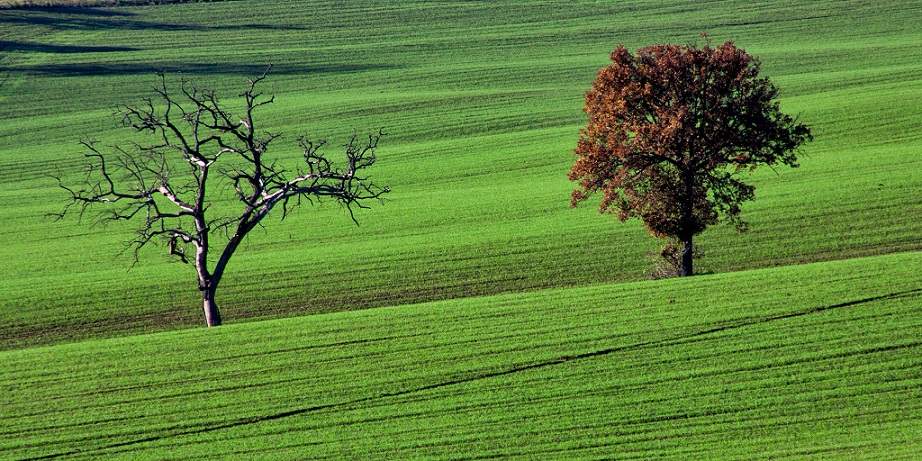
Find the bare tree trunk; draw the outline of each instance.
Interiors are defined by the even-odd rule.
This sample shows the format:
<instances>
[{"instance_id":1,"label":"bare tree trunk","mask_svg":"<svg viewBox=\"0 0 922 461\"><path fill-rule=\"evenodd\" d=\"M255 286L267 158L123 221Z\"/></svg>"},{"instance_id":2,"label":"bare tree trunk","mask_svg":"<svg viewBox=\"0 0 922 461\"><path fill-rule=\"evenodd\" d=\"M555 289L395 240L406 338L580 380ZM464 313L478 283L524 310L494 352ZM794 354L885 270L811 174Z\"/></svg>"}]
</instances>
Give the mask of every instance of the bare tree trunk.
<instances>
[{"instance_id":1,"label":"bare tree trunk","mask_svg":"<svg viewBox=\"0 0 922 461\"><path fill-rule=\"evenodd\" d=\"M693 174L685 170L681 175L682 183L684 187L684 193L681 199L680 208L682 229L679 232L679 239L682 244L681 257L681 277L693 276L693 238L694 234L691 230L694 226L694 192L695 178Z\"/></svg>"},{"instance_id":2,"label":"bare tree trunk","mask_svg":"<svg viewBox=\"0 0 922 461\"><path fill-rule=\"evenodd\" d=\"M212 327L221 325L222 321L218 308L215 302L215 292L214 288L204 288L202 291L203 304L204 314L207 326Z\"/></svg>"},{"instance_id":3,"label":"bare tree trunk","mask_svg":"<svg viewBox=\"0 0 922 461\"><path fill-rule=\"evenodd\" d=\"M681 276L693 276L693 236L688 236L687 238L683 238L681 241L683 245L682 254Z\"/></svg>"}]
</instances>

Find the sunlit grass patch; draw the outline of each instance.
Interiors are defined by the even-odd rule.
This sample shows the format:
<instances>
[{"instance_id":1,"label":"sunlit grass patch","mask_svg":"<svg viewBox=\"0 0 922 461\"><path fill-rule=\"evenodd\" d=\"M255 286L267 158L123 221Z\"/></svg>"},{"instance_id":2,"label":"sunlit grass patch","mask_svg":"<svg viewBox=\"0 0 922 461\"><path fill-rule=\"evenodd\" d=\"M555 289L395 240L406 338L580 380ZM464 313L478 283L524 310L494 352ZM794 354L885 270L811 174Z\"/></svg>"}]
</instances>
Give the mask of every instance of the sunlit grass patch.
<instances>
[{"instance_id":1,"label":"sunlit grass patch","mask_svg":"<svg viewBox=\"0 0 922 461\"><path fill-rule=\"evenodd\" d=\"M695 279L617 284L513 294L269 321L2 352L0 371L0 449L14 459L52 458L317 459L471 459L480 457L582 459L716 458L732 459L911 459L921 454L917 429L922 422L919 324L922 293L917 283L918 254L904 254L708 276Z\"/></svg>"}]
</instances>

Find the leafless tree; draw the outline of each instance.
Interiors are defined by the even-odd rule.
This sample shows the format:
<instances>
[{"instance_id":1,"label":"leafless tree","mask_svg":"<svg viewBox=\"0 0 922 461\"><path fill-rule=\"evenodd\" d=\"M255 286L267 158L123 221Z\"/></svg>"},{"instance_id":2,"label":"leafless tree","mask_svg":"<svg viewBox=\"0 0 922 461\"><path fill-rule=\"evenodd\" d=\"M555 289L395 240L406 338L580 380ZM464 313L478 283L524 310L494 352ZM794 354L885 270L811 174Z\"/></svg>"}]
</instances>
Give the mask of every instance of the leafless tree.
<instances>
[{"instance_id":1,"label":"leafless tree","mask_svg":"<svg viewBox=\"0 0 922 461\"><path fill-rule=\"evenodd\" d=\"M113 146L111 153L103 153L95 140L81 141L89 162L84 180L77 186L68 186L59 178L60 186L71 194L70 200L58 218L75 211L81 218L93 207L102 206L106 209L99 222L140 221L141 225L127 249L133 249L136 263L140 250L149 244L164 243L171 256L195 268L202 297L205 320L208 326L221 325L221 316L214 298L229 261L244 239L274 208L285 218L290 211L306 202L333 200L343 205L355 222L353 207L367 208L366 202L390 191L373 183L361 173L375 162L375 151L384 131L362 138L354 135L345 146L346 165L338 166L319 153L326 142L297 138L304 162L290 171L266 156L267 149L282 134L257 131L254 114L258 108L274 102L274 96L264 94L256 88L266 77L267 72L249 82L247 89L240 96L244 104L242 116L233 115L221 102L213 89L202 90L184 78L180 79L177 92L169 91L166 77L162 73L155 97L147 99L140 106L118 106L117 113L124 125L154 138L148 143L131 142ZM222 237L223 248L216 248L214 241ZM220 250L215 261L210 252Z\"/></svg>"}]
</instances>

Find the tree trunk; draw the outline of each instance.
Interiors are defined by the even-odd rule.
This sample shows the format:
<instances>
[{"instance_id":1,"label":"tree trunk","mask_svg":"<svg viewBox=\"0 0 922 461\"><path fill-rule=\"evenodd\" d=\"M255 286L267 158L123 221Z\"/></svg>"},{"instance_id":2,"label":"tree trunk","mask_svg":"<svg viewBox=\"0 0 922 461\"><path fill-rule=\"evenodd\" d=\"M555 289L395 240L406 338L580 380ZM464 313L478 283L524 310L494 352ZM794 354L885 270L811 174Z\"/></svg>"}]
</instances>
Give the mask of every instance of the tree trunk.
<instances>
[{"instance_id":1,"label":"tree trunk","mask_svg":"<svg viewBox=\"0 0 922 461\"><path fill-rule=\"evenodd\" d=\"M218 326L222 323L219 311L214 299L215 297L215 288L206 288L202 290L203 306L206 323L208 327Z\"/></svg>"},{"instance_id":2,"label":"tree trunk","mask_svg":"<svg viewBox=\"0 0 922 461\"><path fill-rule=\"evenodd\" d=\"M682 254L681 276L693 276L693 247L692 236L688 236L687 238L680 239L683 245Z\"/></svg>"}]
</instances>

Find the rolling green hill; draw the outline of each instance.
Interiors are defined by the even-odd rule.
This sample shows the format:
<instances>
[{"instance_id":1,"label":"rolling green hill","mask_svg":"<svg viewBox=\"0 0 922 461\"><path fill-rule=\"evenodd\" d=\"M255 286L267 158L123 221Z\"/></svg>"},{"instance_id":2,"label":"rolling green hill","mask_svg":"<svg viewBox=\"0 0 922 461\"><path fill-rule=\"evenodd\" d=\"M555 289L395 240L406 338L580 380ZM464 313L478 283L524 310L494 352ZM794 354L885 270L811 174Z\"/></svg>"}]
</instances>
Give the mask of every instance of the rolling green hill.
<instances>
[{"instance_id":1,"label":"rolling green hill","mask_svg":"<svg viewBox=\"0 0 922 461\"><path fill-rule=\"evenodd\" d=\"M0 459L414 459L756 460L915 460L922 456L922 336L922 289L917 282L922 253L910 253L680 279L551 290L320 315L0 352Z\"/></svg>"},{"instance_id":2,"label":"rolling green hill","mask_svg":"<svg viewBox=\"0 0 922 461\"><path fill-rule=\"evenodd\" d=\"M906 1L868 2L570 2L565 9L549 2L291 2L250 1L102 9L0 10L0 66L10 77L0 91L0 177L0 258L6 262L0 277L0 344L6 348L199 325L201 316L192 271L168 261L165 248L151 249L131 271L131 255L118 256L133 226L90 227L91 220L55 222L45 215L60 211L68 195L55 187L54 174L74 179L80 174L79 140L87 136L109 145L128 135L109 114L117 103L140 101L156 83L155 70L176 71L232 96L247 78L274 64L269 84L278 101L261 114L265 128L285 132L289 144L277 143L279 156L297 157L296 135L328 138L334 146L352 133L387 128L373 178L393 189L384 204L359 214L359 228L336 206L307 207L283 223L272 222L234 257L218 300L227 322L643 279L649 253L660 246L635 222L622 225L589 207L568 209L570 184L566 179L582 115L582 95L617 43L636 47L664 41L691 42L704 30L717 42L730 39L762 59L764 71L782 88L782 108L812 126L816 135L798 169L754 172L757 199L743 210L753 232L738 237L728 228L712 228L699 238L707 257L698 267L720 272L919 250L922 210L919 200L922 139L917 108L922 89L918 3Z\"/></svg>"},{"instance_id":3,"label":"rolling green hill","mask_svg":"<svg viewBox=\"0 0 922 461\"><path fill-rule=\"evenodd\" d=\"M914 460L922 458L922 198L922 31L922 5L911 1L506 1L246 1L140 7L0 10L0 339L0 459L537 459ZM334 147L353 133L387 130L372 177L393 189L384 203L358 213L359 228L335 205L309 206L253 235L234 257L218 299L228 326L196 329L202 322L192 271L168 260L165 247L147 250L133 268L130 254L118 256L134 226L92 227L92 219L53 221L67 200L53 176L75 181L82 174L79 140L89 137L111 145L129 134L110 116L114 105L148 97L158 70L181 74L231 97L270 63L275 103L260 114L265 129L286 133L274 152L286 159L298 158L297 135L327 138ZM622 224L589 206L569 209L571 153L584 120L581 96L618 43L635 48L655 43L700 41L702 31L718 42L731 40L762 59L764 72L782 89L782 108L812 126L815 137L797 169L755 171L756 200L743 208L751 233L716 226L699 237L706 256L697 266L714 275L645 282L649 254L661 245L636 222Z\"/></svg>"}]
</instances>

